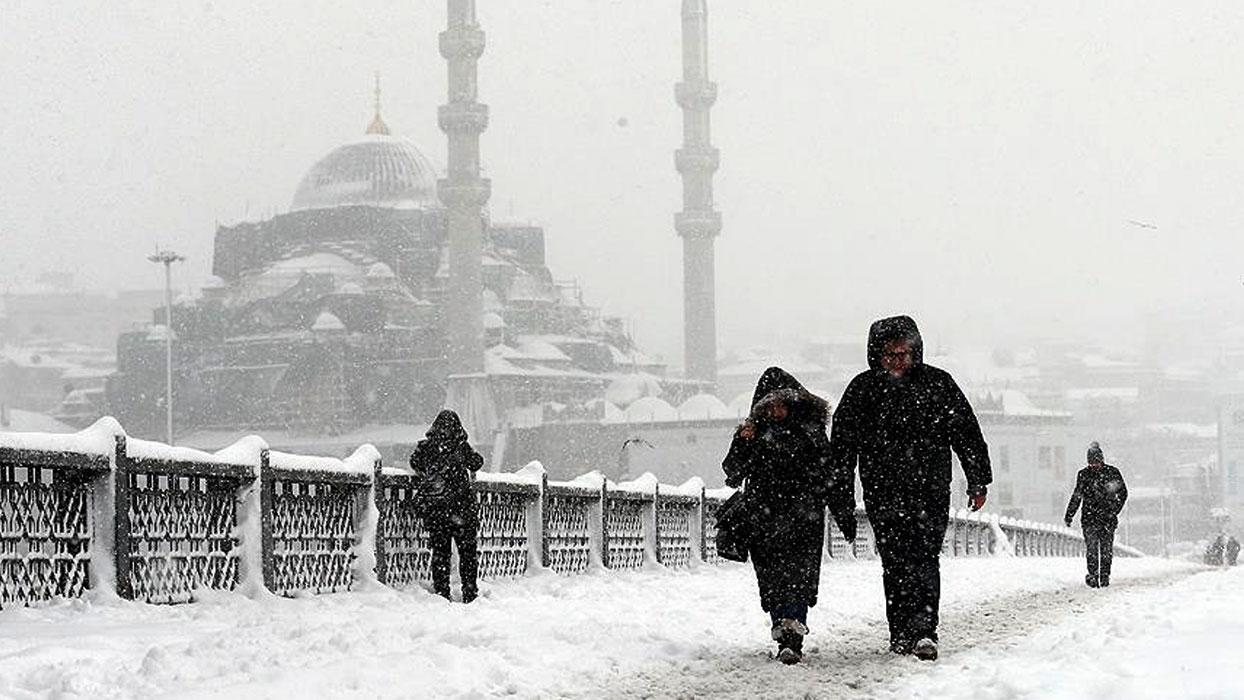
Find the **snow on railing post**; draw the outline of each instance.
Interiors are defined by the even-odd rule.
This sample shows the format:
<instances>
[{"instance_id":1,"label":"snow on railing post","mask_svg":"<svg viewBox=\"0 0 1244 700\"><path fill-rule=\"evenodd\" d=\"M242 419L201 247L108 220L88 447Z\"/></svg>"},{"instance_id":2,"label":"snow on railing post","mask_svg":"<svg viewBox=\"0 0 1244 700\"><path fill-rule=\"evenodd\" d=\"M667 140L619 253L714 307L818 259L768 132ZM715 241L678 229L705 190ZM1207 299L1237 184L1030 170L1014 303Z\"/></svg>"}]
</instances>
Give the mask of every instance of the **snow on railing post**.
<instances>
[{"instance_id":1,"label":"snow on railing post","mask_svg":"<svg viewBox=\"0 0 1244 700\"><path fill-rule=\"evenodd\" d=\"M275 499L275 480L270 464L270 450L265 448L260 452L259 483L260 511L260 556L263 585L269 591L276 591L276 573L275 569L273 524Z\"/></svg>"},{"instance_id":2,"label":"snow on railing post","mask_svg":"<svg viewBox=\"0 0 1244 700\"><path fill-rule=\"evenodd\" d=\"M355 490L353 501L352 529L354 533L353 553L355 558L351 564L352 588L365 589L375 586L379 581L377 570L382 565L383 559L380 551L378 494L380 487L381 458L369 443L360 447L347 461L356 463L371 455L371 469L368 474L369 483L362 485Z\"/></svg>"},{"instance_id":3,"label":"snow on railing post","mask_svg":"<svg viewBox=\"0 0 1244 700\"><path fill-rule=\"evenodd\" d=\"M115 524L118 518L115 501L117 454L124 451L125 434L113 435L113 448L108 471L95 477L90 484L91 503L90 508L91 529L89 579L89 586L92 591L105 596L116 596L117 580L115 564Z\"/></svg>"},{"instance_id":4,"label":"snow on railing post","mask_svg":"<svg viewBox=\"0 0 1244 700\"><path fill-rule=\"evenodd\" d=\"M130 485L131 464L127 452L126 435L118 435L115 439L115 460L113 490L113 567L115 579L115 589L118 596L125 599L133 599L133 587L130 574L131 534L129 514L132 496Z\"/></svg>"},{"instance_id":5,"label":"snow on railing post","mask_svg":"<svg viewBox=\"0 0 1244 700\"><path fill-rule=\"evenodd\" d=\"M240 546L238 588L242 594L254 598L268 594L264 582L263 533L264 512L261 501L261 490L260 467L257 466L252 479L239 484L236 494L238 516L235 536ZM261 457L267 454L265 448L261 453Z\"/></svg>"},{"instance_id":6,"label":"snow on railing post","mask_svg":"<svg viewBox=\"0 0 1244 700\"><path fill-rule=\"evenodd\" d=\"M373 474L372 497L378 518L375 528L375 565L374 569L377 582L384 585L388 585L388 561L384 534L387 529L387 524L379 520L386 512L384 505L385 491L382 479L383 464L381 459L376 459Z\"/></svg>"}]
</instances>

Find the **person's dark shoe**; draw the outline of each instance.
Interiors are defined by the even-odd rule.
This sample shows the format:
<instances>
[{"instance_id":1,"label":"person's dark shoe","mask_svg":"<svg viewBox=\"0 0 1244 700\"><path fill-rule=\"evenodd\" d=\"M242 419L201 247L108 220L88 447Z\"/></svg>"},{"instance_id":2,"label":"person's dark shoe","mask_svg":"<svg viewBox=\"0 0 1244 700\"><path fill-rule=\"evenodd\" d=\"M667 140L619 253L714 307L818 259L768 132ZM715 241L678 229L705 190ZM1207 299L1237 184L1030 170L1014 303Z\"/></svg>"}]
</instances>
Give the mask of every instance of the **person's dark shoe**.
<instances>
[{"instance_id":1,"label":"person's dark shoe","mask_svg":"<svg viewBox=\"0 0 1244 700\"><path fill-rule=\"evenodd\" d=\"M1094 588L1098 588L1099 584L1096 578L1091 575L1086 575L1085 582L1088 587Z\"/></svg>"},{"instance_id":2,"label":"person's dark shoe","mask_svg":"<svg viewBox=\"0 0 1244 700\"><path fill-rule=\"evenodd\" d=\"M478 598L478 592L473 591L464 590L462 594L462 600L463 604L472 602Z\"/></svg>"},{"instance_id":3,"label":"person's dark shoe","mask_svg":"<svg viewBox=\"0 0 1244 700\"><path fill-rule=\"evenodd\" d=\"M788 665L797 663L803 658L802 645L804 636L808 633L807 627L797 620L787 618L783 618L773 625L771 632L772 637L779 645L778 659Z\"/></svg>"},{"instance_id":4,"label":"person's dark shoe","mask_svg":"<svg viewBox=\"0 0 1244 700\"><path fill-rule=\"evenodd\" d=\"M935 661L938 657L938 650L936 642L930 638L926 637L917 641L912 648L912 653L917 659L928 661Z\"/></svg>"},{"instance_id":5,"label":"person's dark shoe","mask_svg":"<svg viewBox=\"0 0 1244 700\"><path fill-rule=\"evenodd\" d=\"M789 665L793 665L799 663L802 659L802 654L794 649L788 647L784 647L779 650L777 658L784 664Z\"/></svg>"},{"instance_id":6,"label":"person's dark shoe","mask_svg":"<svg viewBox=\"0 0 1244 700\"><path fill-rule=\"evenodd\" d=\"M913 651L914 642L907 639L895 639L890 642L889 650L893 653L901 655L910 655Z\"/></svg>"},{"instance_id":7,"label":"person's dark shoe","mask_svg":"<svg viewBox=\"0 0 1244 700\"><path fill-rule=\"evenodd\" d=\"M1108 578L1104 578L1100 580L1099 587L1107 587L1111 584Z\"/></svg>"}]
</instances>

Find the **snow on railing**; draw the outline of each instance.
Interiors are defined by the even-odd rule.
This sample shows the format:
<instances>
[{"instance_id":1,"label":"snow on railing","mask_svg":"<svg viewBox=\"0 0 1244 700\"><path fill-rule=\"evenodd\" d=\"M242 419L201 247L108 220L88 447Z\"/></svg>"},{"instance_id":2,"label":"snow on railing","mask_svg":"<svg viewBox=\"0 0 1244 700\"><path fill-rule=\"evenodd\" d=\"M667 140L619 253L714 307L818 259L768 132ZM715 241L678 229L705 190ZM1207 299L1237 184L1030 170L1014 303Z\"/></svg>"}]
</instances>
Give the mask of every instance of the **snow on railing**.
<instances>
[{"instance_id":1,"label":"snow on railing","mask_svg":"<svg viewBox=\"0 0 1244 700\"><path fill-rule=\"evenodd\" d=\"M344 460L271 451L260 437L249 436L215 454L127 437L116 420L106 418L73 435L0 433L0 607L80 595L88 589L152 603L185 603L204 590L238 590L248 595L293 595L351 590L381 584L399 587L430 583L429 537L414 509L415 479L407 469L384 467L375 448L365 444ZM663 485L651 474L616 484L595 471L566 482L550 481L541 464L534 462L511 474L481 473L473 485L480 504L480 575L486 578L514 577L542 570L568 575L603 569L686 568L718 561L714 515L733 490L707 489L698 477L678 486ZM957 510L951 514L942 552L951 556L1082 556L1083 537L1067 528ZM825 556L832 559L874 558L876 541L865 513L860 510L858 534L852 547L827 517ZM1115 545L1121 555L1139 555L1135 550Z\"/></svg>"}]
</instances>

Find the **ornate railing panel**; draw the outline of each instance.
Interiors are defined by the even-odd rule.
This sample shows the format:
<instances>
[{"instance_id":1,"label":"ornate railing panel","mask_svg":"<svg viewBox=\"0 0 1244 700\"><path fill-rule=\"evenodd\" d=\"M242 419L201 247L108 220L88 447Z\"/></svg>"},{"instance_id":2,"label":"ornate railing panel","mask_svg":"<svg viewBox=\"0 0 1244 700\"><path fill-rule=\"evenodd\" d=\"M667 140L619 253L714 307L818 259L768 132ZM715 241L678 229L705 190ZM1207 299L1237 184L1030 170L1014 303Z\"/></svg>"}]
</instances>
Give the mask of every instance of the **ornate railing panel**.
<instances>
[{"instance_id":1,"label":"ornate railing panel","mask_svg":"<svg viewBox=\"0 0 1244 700\"><path fill-rule=\"evenodd\" d=\"M57 597L74 597L82 594L89 585L90 548L93 531L90 515L91 494L89 482L79 473L9 462L0 455L0 515L0 608L24 605Z\"/></svg>"},{"instance_id":2,"label":"ornate railing panel","mask_svg":"<svg viewBox=\"0 0 1244 700\"><path fill-rule=\"evenodd\" d=\"M609 492L606 505L607 558L606 565L612 569L638 569L643 566L645 555L645 536L643 511L651 496L646 496Z\"/></svg>"},{"instance_id":3,"label":"ornate railing panel","mask_svg":"<svg viewBox=\"0 0 1244 700\"><path fill-rule=\"evenodd\" d=\"M407 477L382 477L382 495L378 536L381 541L386 563L387 584L396 587L407 587L431 581L431 552L428 533L416 511L414 500L415 489Z\"/></svg>"},{"instance_id":4,"label":"ornate railing panel","mask_svg":"<svg viewBox=\"0 0 1244 700\"><path fill-rule=\"evenodd\" d=\"M283 595L305 592L321 593L346 591L351 587L354 538L354 507L360 484L291 479L287 477L275 479L273 485L272 526L273 592Z\"/></svg>"},{"instance_id":5,"label":"ornate railing panel","mask_svg":"<svg viewBox=\"0 0 1244 700\"><path fill-rule=\"evenodd\" d=\"M547 490L544 507L544 545L547 551L548 567L559 573L581 573L589 568L592 557L591 525L590 520L595 504L600 498L600 490L554 486Z\"/></svg>"},{"instance_id":6,"label":"ornate railing panel","mask_svg":"<svg viewBox=\"0 0 1244 700\"><path fill-rule=\"evenodd\" d=\"M157 474L144 471L141 462L126 476L130 492L128 513L130 546L129 559L129 581L134 599L157 603L188 602L197 588L231 590L237 585L239 553L235 536L239 479L195 474L200 468L190 464L168 466L172 474Z\"/></svg>"},{"instance_id":7,"label":"ornate railing panel","mask_svg":"<svg viewBox=\"0 0 1244 700\"><path fill-rule=\"evenodd\" d=\"M659 562L665 566L675 568L689 568L693 556L698 559L700 552L693 552L693 520L699 516L699 499L683 496L660 496L657 501L657 552Z\"/></svg>"},{"instance_id":8,"label":"ornate railing panel","mask_svg":"<svg viewBox=\"0 0 1244 700\"><path fill-rule=\"evenodd\" d=\"M539 487L526 487L492 483L482 484L477 482L476 489L480 510L480 523L478 539L480 577L489 578L503 578L523 575L527 570L529 545L527 535L527 506L538 497Z\"/></svg>"}]
</instances>

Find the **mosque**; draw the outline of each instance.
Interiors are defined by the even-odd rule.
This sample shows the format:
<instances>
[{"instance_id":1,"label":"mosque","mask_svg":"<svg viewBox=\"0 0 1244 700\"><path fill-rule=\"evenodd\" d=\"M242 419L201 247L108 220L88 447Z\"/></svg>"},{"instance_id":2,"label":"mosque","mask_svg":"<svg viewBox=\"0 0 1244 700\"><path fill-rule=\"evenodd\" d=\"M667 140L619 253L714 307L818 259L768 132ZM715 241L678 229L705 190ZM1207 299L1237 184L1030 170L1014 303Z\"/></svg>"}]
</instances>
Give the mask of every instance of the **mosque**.
<instances>
[{"instance_id":1,"label":"mosque","mask_svg":"<svg viewBox=\"0 0 1244 700\"><path fill-rule=\"evenodd\" d=\"M471 1L449 0L448 26L439 43L449 69L449 99L437 115L448 140L447 168L440 172L420 147L392 131L381 116L378 84L374 118L360 138L332 149L304 174L286 214L216 228L211 279L196 297L178 300L172 311L175 442L209 448L247 431L264 435L274 447L331 450L369 441L399 456L443 405L458 409L477 443L497 461L518 462L565 442L586 443L625 441L631 417L717 433L735 417L716 397L699 394L712 387L715 357L688 362L688 377L671 377L665 365L641 353L621 321L584 304L578 284L559 282L546 264L544 231L537 226L494 222L488 212L489 182L480 177L479 134L487 127L487 108L476 101L476 63L485 45ZM116 372L107 383L109 409L135 434L160 435L164 419L165 317L160 308L151 327L119 337ZM716 169L716 151L707 144L707 108L715 95L701 70L679 85L678 103L703 113L677 160L679 171L696 181L685 211L676 216L676 230L698 251L710 250L721 218L711 211L710 169ZM711 270L694 275L695 324L711 336ZM704 17L691 13L690 36L702 39ZM608 436L565 426L608 425ZM687 345L715 354L712 338ZM689 14L703 1L684 3L684 41ZM691 399L685 420L674 407ZM643 415L624 412L637 401Z\"/></svg>"}]
</instances>

